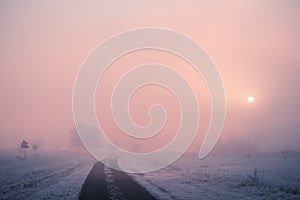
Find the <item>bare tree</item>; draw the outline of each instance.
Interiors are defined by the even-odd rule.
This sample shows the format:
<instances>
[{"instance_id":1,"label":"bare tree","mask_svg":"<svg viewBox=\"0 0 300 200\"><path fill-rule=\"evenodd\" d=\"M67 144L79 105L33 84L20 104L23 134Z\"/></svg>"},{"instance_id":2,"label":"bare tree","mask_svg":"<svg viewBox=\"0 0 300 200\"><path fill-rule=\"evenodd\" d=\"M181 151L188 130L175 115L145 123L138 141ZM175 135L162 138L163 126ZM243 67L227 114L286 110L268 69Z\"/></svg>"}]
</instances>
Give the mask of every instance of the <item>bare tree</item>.
<instances>
[{"instance_id":1,"label":"bare tree","mask_svg":"<svg viewBox=\"0 0 300 200\"><path fill-rule=\"evenodd\" d=\"M37 145L33 145L32 148L34 151L38 150L38 146Z\"/></svg>"},{"instance_id":2,"label":"bare tree","mask_svg":"<svg viewBox=\"0 0 300 200\"><path fill-rule=\"evenodd\" d=\"M25 149L24 150L24 160L26 160L26 149L29 148L29 143L27 141L23 140L21 143L21 148Z\"/></svg>"},{"instance_id":3,"label":"bare tree","mask_svg":"<svg viewBox=\"0 0 300 200\"><path fill-rule=\"evenodd\" d=\"M33 154L32 152L32 156L36 159L39 159L38 149L38 145L34 144L32 147L32 148L34 152Z\"/></svg>"}]
</instances>

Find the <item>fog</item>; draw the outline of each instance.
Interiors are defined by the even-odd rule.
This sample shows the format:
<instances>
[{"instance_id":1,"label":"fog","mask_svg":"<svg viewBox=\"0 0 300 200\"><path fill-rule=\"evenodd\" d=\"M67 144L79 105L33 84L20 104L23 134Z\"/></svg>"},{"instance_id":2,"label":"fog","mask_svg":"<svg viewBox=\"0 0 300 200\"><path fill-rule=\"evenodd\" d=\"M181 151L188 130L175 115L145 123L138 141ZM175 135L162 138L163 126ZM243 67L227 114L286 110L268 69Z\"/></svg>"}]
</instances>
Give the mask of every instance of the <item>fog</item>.
<instances>
[{"instance_id":1,"label":"fog","mask_svg":"<svg viewBox=\"0 0 300 200\"><path fill-rule=\"evenodd\" d=\"M16 148L23 139L40 144L45 148L70 148L70 132L75 128L72 112L72 97L73 83L80 66L91 50L99 43L112 35L125 30L147 26L163 27L177 30L191 37L204 47L216 65L223 79L227 97L227 114L224 129L215 150L230 151L270 151L299 150L300 134L300 94L299 90L300 82L299 76L300 72L300 1L247 1L231 3L216 0L203 3L196 1L152 1L147 3L139 1L90 1L85 3L77 1L64 1L58 2L46 1L32 2L7 1L0 2L0 148ZM198 150L209 121L210 113L209 96L203 84L197 91L203 117L200 126L199 135L190 150ZM127 63L148 61L152 59L180 66L180 61L163 54L145 53L136 57L130 54ZM148 119L145 113L137 113L132 117L140 123L145 123ZM111 70L112 75L119 72L122 61ZM248 96L252 96L256 99L251 105L247 101ZM176 109L176 103L169 101L169 109ZM105 118L109 113L98 111L99 116ZM106 93L108 86L102 90L98 89L98 93ZM203 80L196 80L194 84L203 83ZM193 78L192 71L185 74ZM162 101L169 97L161 95ZM107 126L114 126L107 121ZM146 93L137 99L147 96ZM148 92L153 92L151 87ZM146 102L144 106L149 106Z\"/></svg>"}]
</instances>

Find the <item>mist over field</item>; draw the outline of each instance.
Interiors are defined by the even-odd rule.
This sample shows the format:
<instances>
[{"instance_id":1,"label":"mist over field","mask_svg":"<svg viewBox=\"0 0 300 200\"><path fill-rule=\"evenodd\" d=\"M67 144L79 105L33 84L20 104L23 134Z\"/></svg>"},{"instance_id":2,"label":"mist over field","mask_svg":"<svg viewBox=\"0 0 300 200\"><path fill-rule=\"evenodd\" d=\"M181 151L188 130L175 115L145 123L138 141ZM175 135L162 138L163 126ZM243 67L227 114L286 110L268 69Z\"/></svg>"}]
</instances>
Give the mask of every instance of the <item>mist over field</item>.
<instances>
[{"instance_id":1,"label":"mist over field","mask_svg":"<svg viewBox=\"0 0 300 200\"><path fill-rule=\"evenodd\" d=\"M300 1L291 0L207 1L158 0L150 1L80 1L76 0L50 1L32 1L1 0L0 5L0 199L196 199L300 199L300 77ZM73 107L76 102L84 102L86 95L72 97L80 69L97 46L116 34L144 27L154 27L176 31L192 39L202 47L216 67L221 77L226 95L226 118L220 137L211 152L205 158L199 159L199 151L211 122L214 105L204 76L190 62L174 52L149 48L128 52L113 61L98 80L94 93L95 105L83 105L81 112L93 107L97 122L104 134L114 145L98 139L98 127L77 123ZM120 147L124 152L145 153L159 152L176 137L182 121L181 103L171 89L155 83L142 86L135 90L127 102L130 118L139 129L163 118L161 114L152 119L149 110L154 105L162 105L165 112L165 120L158 133L146 138L128 136L119 124L132 125L125 120L116 120L112 100L118 82L136 67L148 63L168 66L181 76L194 93L195 105L189 98L187 108L194 112L199 105L200 117L195 139L184 154L173 160L168 158L178 151L165 151L166 161L154 156L149 159L141 156L137 163L129 156L116 155L112 148ZM184 98L190 93L170 74L161 75L158 70L157 76L176 85ZM188 137L194 124L194 119L191 114L186 123ZM148 80L150 73L143 73L136 78ZM88 86L97 75L91 73L86 82ZM115 53L117 46L113 46L104 53ZM121 85L129 89L131 78L128 83ZM122 112L127 110L117 104ZM161 42L171 43L168 38ZM187 142L184 135L181 142ZM132 40L123 43L131 44ZM179 41L177 45L184 46ZM188 53L198 55L193 51Z\"/></svg>"},{"instance_id":2,"label":"mist over field","mask_svg":"<svg viewBox=\"0 0 300 200\"><path fill-rule=\"evenodd\" d=\"M233 151L246 150L269 151L299 150L300 108L299 104L300 94L297 88L300 84L299 74L300 22L300 4L296 1L251 1L236 3L213 1L208 2L156 1L146 3L137 1L127 2L97 2L85 3L77 1L49 2L33 2L1 1L0 12L0 90L1 94L0 113L0 148L16 148L23 138L51 149L70 148L70 132L74 127L72 112L72 87L79 67L88 54L97 44L114 33L143 26L165 27L177 30L191 37L204 47L216 65L223 79L227 97L227 115L224 129L217 147ZM201 116L199 137L191 149L196 151L201 143L209 122L209 95L200 79L196 84L202 85L197 93L200 102ZM159 61L173 62L178 58L170 58L145 52L143 56L133 57L129 62L143 61L143 59L154 58ZM147 114L136 113L137 119L144 123L147 118ZM251 105L246 101L251 94L256 101ZM120 67L116 66L111 73L116 73ZM168 103L172 111L176 105ZM132 113L136 112L133 104Z\"/></svg>"}]
</instances>

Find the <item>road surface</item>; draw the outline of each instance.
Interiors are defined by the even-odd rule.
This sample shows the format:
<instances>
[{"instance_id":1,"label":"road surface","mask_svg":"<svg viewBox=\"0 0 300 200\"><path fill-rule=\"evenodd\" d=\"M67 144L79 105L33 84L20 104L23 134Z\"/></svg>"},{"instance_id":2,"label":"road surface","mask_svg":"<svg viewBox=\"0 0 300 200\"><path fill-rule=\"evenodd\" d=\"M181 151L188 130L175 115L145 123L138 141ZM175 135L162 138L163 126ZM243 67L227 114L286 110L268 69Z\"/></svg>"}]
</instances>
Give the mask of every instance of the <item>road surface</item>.
<instances>
[{"instance_id":1,"label":"road surface","mask_svg":"<svg viewBox=\"0 0 300 200\"><path fill-rule=\"evenodd\" d=\"M79 200L99 200L103 199L112 200L156 200L153 196L141 186L130 178L126 173L104 166L101 162L97 162L92 169L88 175L86 180L82 188L79 196Z\"/></svg>"}]
</instances>

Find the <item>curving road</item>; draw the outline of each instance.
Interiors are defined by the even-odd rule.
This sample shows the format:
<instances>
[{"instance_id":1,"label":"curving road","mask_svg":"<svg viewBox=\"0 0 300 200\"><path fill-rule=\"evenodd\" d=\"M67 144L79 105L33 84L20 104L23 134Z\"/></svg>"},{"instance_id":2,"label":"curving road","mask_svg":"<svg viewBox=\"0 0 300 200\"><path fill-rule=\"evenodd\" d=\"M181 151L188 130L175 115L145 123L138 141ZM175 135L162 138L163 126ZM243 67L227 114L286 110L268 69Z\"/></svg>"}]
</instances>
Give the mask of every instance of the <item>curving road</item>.
<instances>
[{"instance_id":1,"label":"curving road","mask_svg":"<svg viewBox=\"0 0 300 200\"><path fill-rule=\"evenodd\" d=\"M104 166L100 161L94 164L92 169L88 175L86 180L82 188L79 196L79 200L98 200L102 199L113 200L142 200L140 199L147 200L156 200L153 196L141 186L130 178L125 172L120 171Z\"/></svg>"}]
</instances>

